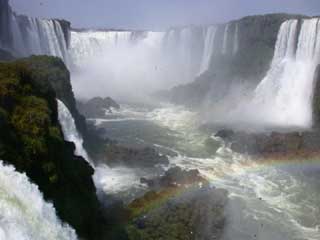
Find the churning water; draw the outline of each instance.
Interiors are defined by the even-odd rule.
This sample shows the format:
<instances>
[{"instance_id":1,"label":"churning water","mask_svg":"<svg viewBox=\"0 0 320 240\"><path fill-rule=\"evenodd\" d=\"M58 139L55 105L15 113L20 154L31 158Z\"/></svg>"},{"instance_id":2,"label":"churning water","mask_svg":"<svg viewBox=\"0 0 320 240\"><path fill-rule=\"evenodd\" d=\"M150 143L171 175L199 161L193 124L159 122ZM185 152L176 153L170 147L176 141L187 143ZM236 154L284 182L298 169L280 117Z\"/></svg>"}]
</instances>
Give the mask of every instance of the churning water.
<instances>
[{"instance_id":1,"label":"churning water","mask_svg":"<svg viewBox=\"0 0 320 240\"><path fill-rule=\"evenodd\" d=\"M310 161L293 162L287 161L267 161L260 162L247 156L234 153L219 139L212 137L212 133L198 129L200 122L196 114L181 107L167 106L151 110L146 108L144 114L142 110L133 108L129 110L127 105L126 114L123 121L118 120L119 114L115 117L115 121L109 118L106 122L100 121L96 123L103 127L121 141L125 137L118 132L127 124L125 138L131 137L131 142L139 143L143 142L147 145L153 145L161 152L169 154L171 165L177 165L186 169L199 169L202 175L206 177L214 186L227 189L230 193L230 200L227 209L227 223L224 238L230 240L238 239L243 240L251 239L266 240L274 239L279 240L313 239L315 240L320 238L319 228L320 224L320 192L318 187L320 183L318 170L320 170L318 162ZM106 184L104 190L108 192L121 191L121 185L130 192L130 183L137 184L141 175L135 176L132 172L118 169L109 178L105 177ZM209 153L205 144L207 139L211 140L210 148L217 150ZM139 115L139 119L133 120L129 117ZM127 129L134 129L131 133ZM112 179L116 184L112 186ZM151 131L150 124L154 126Z\"/></svg>"},{"instance_id":2,"label":"churning water","mask_svg":"<svg viewBox=\"0 0 320 240\"><path fill-rule=\"evenodd\" d=\"M0 160L0 240L76 240L77 238L74 230L66 224L62 223L58 218L52 204L44 201L43 196L36 185L30 182L26 175L19 173L11 166L7 166Z\"/></svg>"}]
</instances>

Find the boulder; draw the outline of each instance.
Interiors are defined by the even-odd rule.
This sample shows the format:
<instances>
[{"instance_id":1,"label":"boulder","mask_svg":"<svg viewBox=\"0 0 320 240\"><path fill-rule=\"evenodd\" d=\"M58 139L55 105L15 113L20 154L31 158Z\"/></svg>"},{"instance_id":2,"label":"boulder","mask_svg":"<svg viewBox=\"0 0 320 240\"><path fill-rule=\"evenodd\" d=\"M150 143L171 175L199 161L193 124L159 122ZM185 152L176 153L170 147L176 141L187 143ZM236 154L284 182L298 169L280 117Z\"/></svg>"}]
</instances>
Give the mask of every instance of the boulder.
<instances>
[{"instance_id":1,"label":"boulder","mask_svg":"<svg viewBox=\"0 0 320 240\"><path fill-rule=\"evenodd\" d=\"M169 189L158 192L153 191L149 192L141 198L136 200L129 205L129 209L134 213L134 218L127 227L129 239L134 240L169 239L171 240L188 239L193 240L200 239L205 240L218 239L222 239L226 219L224 210L228 200L227 191L220 189L205 187L196 189Z\"/></svg>"},{"instance_id":2,"label":"boulder","mask_svg":"<svg viewBox=\"0 0 320 240\"><path fill-rule=\"evenodd\" d=\"M157 178L151 179L142 178L141 177L140 182L144 184L147 184L150 189L155 190L165 189L170 187L174 187L190 185L198 184L199 185L204 185L208 183L207 180L200 176L200 172L196 169L192 170L183 170L179 167L174 167L166 171L164 175Z\"/></svg>"},{"instance_id":3,"label":"boulder","mask_svg":"<svg viewBox=\"0 0 320 240\"><path fill-rule=\"evenodd\" d=\"M161 164L166 165L170 163L166 155L160 155L157 151L152 148L148 147L144 148L129 148L119 145L115 143L109 143L105 151L105 163L110 166L125 165L123 166L138 168L142 167L145 168L150 168L156 165Z\"/></svg>"},{"instance_id":4,"label":"boulder","mask_svg":"<svg viewBox=\"0 0 320 240\"><path fill-rule=\"evenodd\" d=\"M79 102L77 103L79 111L87 118L104 118L106 115L106 111L112 112L112 108L115 109L120 109L120 105L114 101L114 100L109 97L104 98L98 97L96 97L86 102Z\"/></svg>"},{"instance_id":5,"label":"boulder","mask_svg":"<svg viewBox=\"0 0 320 240\"><path fill-rule=\"evenodd\" d=\"M320 131L316 129L312 131L279 133L281 132L261 133L257 133L235 132L232 135L228 134L219 134L220 137L230 144L232 150L236 152L245 154L254 155L260 157L299 157L297 156L311 157L320 152Z\"/></svg>"}]
</instances>

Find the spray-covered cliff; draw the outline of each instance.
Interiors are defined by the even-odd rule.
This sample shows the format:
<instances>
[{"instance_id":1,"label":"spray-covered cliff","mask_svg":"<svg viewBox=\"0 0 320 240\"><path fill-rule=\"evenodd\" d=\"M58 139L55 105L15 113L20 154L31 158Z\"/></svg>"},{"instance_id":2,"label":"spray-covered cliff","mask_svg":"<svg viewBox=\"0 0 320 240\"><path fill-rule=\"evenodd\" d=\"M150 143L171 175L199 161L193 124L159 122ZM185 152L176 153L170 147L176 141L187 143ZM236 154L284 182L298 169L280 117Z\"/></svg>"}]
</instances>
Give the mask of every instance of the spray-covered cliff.
<instances>
[{"instance_id":1,"label":"spray-covered cliff","mask_svg":"<svg viewBox=\"0 0 320 240\"><path fill-rule=\"evenodd\" d=\"M81 238L90 239L103 239L110 229L97 198L96 191L92 178L93 170L89 164L81 157L74 155L75 147L73 143L64 141L64 136L58 119L57 96L68 105L68 100L60 94L56 94L56 88L51 83L52 77L56 80L64 81L63 76L69 75L64 65L58 58L50 57L34 57L25 59L10 63L0 63L0 159L14 166L20 172L25 172L32 182L38 185L46 200L52 201L59 217L73 227ZM58 90L72 95L71 90L67 88Z\"/></svg>"},{"instance_id":2,"label":"spray-covered cliff","mask_svg":"<svg viewBox=\"0 0 320 240\"><path fill-rule=\"evenodd\" d=\"M240 84L245 89L254 89L268 71L273 57L279 31L282 24L289 19L298 19L300 28L302 19L309 19L306 17L297 15L277 14L272 14L268 15L252 16L214 27L209 27L206 33L205 54L203 57L203 61L200 73L193 83L177 86L169 91L161 92L160 95L164 96L171 101L176 103L199 108L203 103L217 101L221 100L233 87L237 88ZM294 38L298 38L297 34Z\"/></svg>"}]
</instances>

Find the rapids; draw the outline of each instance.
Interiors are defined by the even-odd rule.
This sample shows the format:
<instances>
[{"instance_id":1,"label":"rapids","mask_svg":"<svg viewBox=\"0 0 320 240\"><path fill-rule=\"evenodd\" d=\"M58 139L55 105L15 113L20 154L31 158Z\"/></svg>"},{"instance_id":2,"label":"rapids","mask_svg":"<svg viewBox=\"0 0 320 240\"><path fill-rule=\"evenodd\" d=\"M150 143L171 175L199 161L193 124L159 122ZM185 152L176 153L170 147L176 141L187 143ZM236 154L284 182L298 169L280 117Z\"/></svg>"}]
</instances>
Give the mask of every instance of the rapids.
<instances>
[{"instance_id":1,"label":"rapids","mask_svg":"<svg viewBox=\"0 0 320 240\"><path fill-rule=\"evenodd\" d=\"M214 186L227 189L230 193L230 200L227 210L227 224L224 239L229 240L237 239L244 240L250 239L267 240L273 239L278 240L290 240L301 239L316 240L320 238L320 193L318 187L320 183L317 164L305 161L301 164L294 162L260 162L247 156L234 153L218 138L213 137L214 133L200 129L201 122L198 118L197 114L181 107L167 106L151 109L138 108L127 105L122 111L126 114L122 115L123 121L119 121L119 113L114 114L114 122L109 114L108 121L97 121L96 124L106 129L108 135L113 135L117 140L127 142L129 141L153 146L161 152L171 155L170 159L171 165L177 165L186 169L199 169L202 175L206 177ZM131 170L117 169L108 177L109 170L104 172L104 191L111 193L119 191L130 191L130 183L133 190L139 187L140 174L135 175ZM210 137L216 148L215 153L206 152L205 142ZM99 174L103 177L103 169L99 169ZM140 119L131 119L138 114ZM121 135L121 129L127 133ZM129 129L134 129L130 133ZM144 186L140 184L142 190Z\"/></svg>"}]
</instances>

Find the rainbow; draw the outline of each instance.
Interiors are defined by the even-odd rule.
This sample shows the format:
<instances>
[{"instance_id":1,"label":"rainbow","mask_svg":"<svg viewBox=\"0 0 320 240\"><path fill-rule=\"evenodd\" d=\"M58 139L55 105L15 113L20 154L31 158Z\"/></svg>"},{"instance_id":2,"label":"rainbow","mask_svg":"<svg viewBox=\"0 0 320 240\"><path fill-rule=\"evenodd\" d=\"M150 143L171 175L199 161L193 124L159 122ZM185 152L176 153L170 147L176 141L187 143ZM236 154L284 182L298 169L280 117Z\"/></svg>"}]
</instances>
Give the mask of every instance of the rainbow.
<instances>
[{"instance_id":1,"label":"rainbow","mask_svg":"<svg viewBox=\"0 0 320 240\"><path fill-rule=\"evenodd\" d=\"M202 184L198 182L186 185L168 188L158 192L152 191L146 193L143 197L136 200L129 204L129 208L132 212L131 217L137 217L161 206L171 199L176 198L188 192L196 191L202 188L207 188L213 185L217 181L224 179L227 176L233 175L234 176L248 174L265 170L269 168L280 168L284 167L286 168L290 167L294 168L313 169L320 169L320 152L310 152L307 154L294 154L278 155L274 154L267 157L258 157L253 162L252 157L239 154L233 153L233 157L241 159L235 165L231 164L223 168L223 172L219 169L213 173L207 174L211 171L202 171L199 169L201 175L208 181ZM210 161L210 159L200 159L203 161ZM182 163L180 167L184 167ZM216 166L212 165L213 169ZM197 158L191 158L195 160Z\"/></svg>"}]
</instances>

